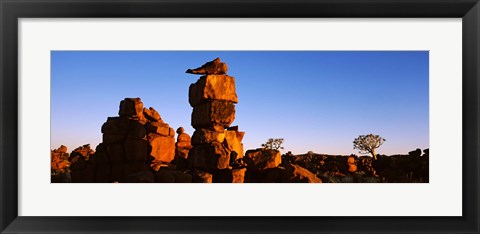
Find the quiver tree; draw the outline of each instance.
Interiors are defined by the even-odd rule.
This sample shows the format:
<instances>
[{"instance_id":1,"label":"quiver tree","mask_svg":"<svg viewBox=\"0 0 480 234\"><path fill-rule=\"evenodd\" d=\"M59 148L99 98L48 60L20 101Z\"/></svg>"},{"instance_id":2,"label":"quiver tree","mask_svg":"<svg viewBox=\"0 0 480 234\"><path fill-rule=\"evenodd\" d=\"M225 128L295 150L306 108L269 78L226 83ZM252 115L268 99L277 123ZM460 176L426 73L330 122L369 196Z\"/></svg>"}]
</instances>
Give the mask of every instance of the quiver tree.
<instances>
[{"instance_id":1,"label":"quiver tree","mask_svg":"<svg viewBox=\"0 0 480 234\"><path fill-rule=\"evenodd\" d=\"M360 153L370 153L374 159L375 160L377 159L375 150L378 148L384 143L385 139L381 137L378 135L369 134L367 135L361 135L353 141L354 146L353 147L354 149L358 149Z\"/></svg>"},{"instance_id":2,"label":"quiver tree","mask_svg":"<svg viewBox=\"0 0 480 234\"><path fill-rule=\"evenodd\" d=\"M285 148L281 146L283 143L284 139L282 138L277 138L275 139L271 138L264 144L262 144L262 147L266 149L270 149L275 150L283 149Z\"/></svg>"}]
</instances>

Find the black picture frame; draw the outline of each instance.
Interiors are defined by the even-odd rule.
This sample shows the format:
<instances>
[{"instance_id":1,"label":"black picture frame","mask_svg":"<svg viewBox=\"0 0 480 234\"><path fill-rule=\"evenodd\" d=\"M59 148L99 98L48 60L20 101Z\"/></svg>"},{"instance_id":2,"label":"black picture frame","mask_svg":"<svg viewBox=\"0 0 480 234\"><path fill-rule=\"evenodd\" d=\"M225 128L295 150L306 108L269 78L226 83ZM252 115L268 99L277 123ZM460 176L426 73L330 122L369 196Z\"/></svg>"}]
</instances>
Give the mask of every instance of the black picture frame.
<instances>
[{"instance_id":1,"label":"black picture frame","mask_svg":"<svg viewBox=\"0 0 480 234\"><path fill-rule=\"evenodd\" d=\"M332 233L346 232L359 233L437 232L460 233L479 233L478 215L479 207L479 108L480 6L477 0L280 0L222 0L145 0L141 1L129 0L114 1L102 0L97 1L91 0L0 0L1 32L0 127L0 165L1 169L0 180L1 191L0 198L0 233L24 233L31 232L54 233L86 232L93 233L156 233L211 233L215 232L226 233L294 233L299 232ZM462 130L463 142L462 148L463 182L463 217L457 217L208 217L32 217L18 216L18 88L18 18L58 18L60 17L70 18L81 17L95 18L116 17L183 17L205 17L276 18L305 17L309 18L326 17L344 18L360 17L385 18L462 18L463 76L462 80L463 116Z\"/></svg>"}]
</instances>

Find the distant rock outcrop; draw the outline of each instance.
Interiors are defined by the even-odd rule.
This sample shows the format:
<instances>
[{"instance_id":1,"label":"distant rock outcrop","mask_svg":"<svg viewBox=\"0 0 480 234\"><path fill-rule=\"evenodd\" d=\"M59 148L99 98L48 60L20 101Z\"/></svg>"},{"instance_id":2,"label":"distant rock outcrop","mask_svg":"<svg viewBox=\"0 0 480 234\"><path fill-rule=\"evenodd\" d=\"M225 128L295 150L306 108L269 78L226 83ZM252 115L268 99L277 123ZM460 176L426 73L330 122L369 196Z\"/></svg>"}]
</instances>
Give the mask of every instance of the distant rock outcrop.
<instances>
[{"instance_id":1,"label":"distant rock outcrop","mask_svg":"<svg viewBox=\"0 0 480 234\"><path fill-rule=\"evenodd\" d=\"M87 144L76 148L76 149L71 152L70 157L71 166L70 166L72 182L77 183L86 183L95 181L95 164L92 159L92 156L95 152L91 149L89 144Z\"/></svg>"},{"instance_id":2,"label":"distant rock outcrop","mask_svg":"<svg viewBox=\"0 0 480 234\"><path fill-rule=\"evenodd\" d=\"M71 163L70 164L69 158L70 156L68 152L67 154L67 147L63 145L62 145L57 149L51 150L51 179L52 183L66 183L71 182L71 177L69 168Z\"/></svg>"},{"instance_id":3,"label":"distant rock outcrop","mask_svg":"<svg viewBox=\"0 0 480 234\"><path fill-rule=\"evenodd\" d=\"M287 154L282 156L282 163L278 168L285 167L287 163L299 165L318 176L323 182L330 183L378 183L382 182L387 183L424 183L429 181L429 158L428 149L424 150L424 154L421 155L422 150L418 149L410 152L408 155L393 155L389 156L383 155L378 155L376 160L369 156L360 156L352 155L348 156L332 155L310 154L297 155Z\"/></svg>"}]
</instances>

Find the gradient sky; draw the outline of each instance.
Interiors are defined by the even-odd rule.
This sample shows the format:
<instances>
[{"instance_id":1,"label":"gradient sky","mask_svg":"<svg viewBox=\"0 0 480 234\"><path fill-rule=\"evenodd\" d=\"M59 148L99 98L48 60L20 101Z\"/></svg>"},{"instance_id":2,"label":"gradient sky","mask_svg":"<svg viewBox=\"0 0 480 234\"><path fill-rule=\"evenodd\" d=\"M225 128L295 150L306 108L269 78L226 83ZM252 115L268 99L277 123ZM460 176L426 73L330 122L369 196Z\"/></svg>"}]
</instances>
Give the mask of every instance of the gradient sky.
<instances>
[{"instance_id":1,"label":"gradient sky","mask_svg":"<svg viewBox=\"0 0 480 234\"><path fill-rule=\"evenodd\" d=\"M141 97L145 107L153 107L158 110L163 120L175 129L182 125L191 136L194 130L190 124L192 108L188 102L188 87L200 77L185 73L186 69L198 67L218 57L229 66L228 75L235 77L239 102L236 106L236 119L232 125L238 125L240 130L246 132L243 142L245 150L259 147L269 138L285 138L284 150L299 154L313 151L317 153L338 154L344 155L359 152L353 149L353 141L358 135L372 133L381 135L387 140L377 151L382 154L403 154L418 148L424 149L429 147L429 51L394 51L376 52L354 51L182 51L51 51L51 149L57 148L62 144L67 146L70 151L81 145L89 143L94 148L102 140L101 127L109 116L118 116L119 103L126 97Z\"/></svg>"}]
</instances>

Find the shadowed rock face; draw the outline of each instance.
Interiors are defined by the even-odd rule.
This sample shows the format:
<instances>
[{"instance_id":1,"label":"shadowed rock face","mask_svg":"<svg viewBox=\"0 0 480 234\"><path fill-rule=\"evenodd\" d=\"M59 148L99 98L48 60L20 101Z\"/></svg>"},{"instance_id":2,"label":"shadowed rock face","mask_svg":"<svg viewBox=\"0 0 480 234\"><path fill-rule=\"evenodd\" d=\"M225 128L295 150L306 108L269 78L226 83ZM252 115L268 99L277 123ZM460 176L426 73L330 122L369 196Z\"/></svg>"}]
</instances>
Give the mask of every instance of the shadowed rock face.
<instances>
[{"instance_id":1,"label":"shadowed rock face","mask_svg":"<svg viewBox=\"0 0 480 234\"><path fill-rule=\"evenodd\" d=\"M221 62L219 57L214 60L206 63L200 67L195 69L189 69L185 72L188 73L193 74L208 75L213 74L215 75L226 74L228 70L228 68L226 64Z\"/></svg>"},{"instance_id":2,"label":"shadowed rock face","mask_svg":"<svg viewBox=\"0 0 480 234\"><path fill-rule=\"evenodd\" d=\"M94 151L91 149L89 144L88 144L78 147L73 151L71 152L69 161L70 160L71 164L70 166L72 182L77 183L85 183L91 181L95 181L95 165L93 161L92 156L94 155Z\"/></svg>"},{"instance_id":3,"label":"shadowed rock face","mask_svg":"<svg viewBox=\"0 0 480 234\"><path fill-rule=\"evenodd\" d=\"M200 170L209 171L219 169L225 169L229 167L230 159L230 153L222 144L217 142L214 142L210 144L206 144L198 145L194 147L190 150L188 159L193 168L200 169Z\"/></svg>"},{"instance_id":4,"label":"shadowed rock face","mask_svg":"<svg viewBox=\"0 0 480 234\"><path fill-rule=\"evenodd\" d=\"M200 128L211 128L215 125L225 128L229 127L235 118L235 106L232 102L216 100L195 106L192 113L192 125L195 129Z\"/></svg>"},{"instance_id":5,"label":"shadowed rock face","mask_svg":"<svg viewBox=\"0 0 480 234\"><path fill-rule=\"evenodd\" d=\"M122 101L120 102L119 115L120 116L124 116L129 117L142 119L143 117L143 104L140 98L136 97L138 98L126 98Z\"/></svg>"}]
</instances>

